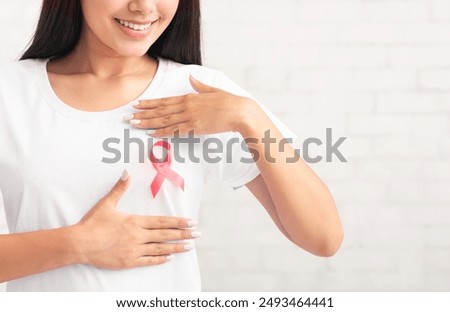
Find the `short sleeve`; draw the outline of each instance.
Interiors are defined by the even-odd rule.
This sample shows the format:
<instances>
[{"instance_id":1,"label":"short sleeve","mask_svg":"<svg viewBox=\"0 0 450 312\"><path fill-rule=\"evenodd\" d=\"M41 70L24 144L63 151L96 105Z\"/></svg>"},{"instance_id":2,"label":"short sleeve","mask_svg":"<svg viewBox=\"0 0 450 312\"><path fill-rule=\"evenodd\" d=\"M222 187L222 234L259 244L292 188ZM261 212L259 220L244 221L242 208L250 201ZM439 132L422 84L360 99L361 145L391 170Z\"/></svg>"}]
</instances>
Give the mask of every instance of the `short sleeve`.
<instances>
[{"instance_id":1,"label":"short sleeve","mask_svg":"<svg viewBox=\"0 0 450 312\"><path fill-rule=\"evenodd\" d=\"M216 148L218 152L214 154L204 155L205 165L204 169L205 175L205 180L213 179L221 181L235 189L240 188L257 177L260 172L241 134L237 132L228 132L215 135L210 135L205 137L203 146L208 146L207 153ZM286 139L295 146L297 135L293 132L276 117L270 110L221 72L219 72L214 86L233 94L250 98L260 105L264 111L272 121L283 136ZM215 154L215 158L208 157Z\"/></svg>"}]
</instances>

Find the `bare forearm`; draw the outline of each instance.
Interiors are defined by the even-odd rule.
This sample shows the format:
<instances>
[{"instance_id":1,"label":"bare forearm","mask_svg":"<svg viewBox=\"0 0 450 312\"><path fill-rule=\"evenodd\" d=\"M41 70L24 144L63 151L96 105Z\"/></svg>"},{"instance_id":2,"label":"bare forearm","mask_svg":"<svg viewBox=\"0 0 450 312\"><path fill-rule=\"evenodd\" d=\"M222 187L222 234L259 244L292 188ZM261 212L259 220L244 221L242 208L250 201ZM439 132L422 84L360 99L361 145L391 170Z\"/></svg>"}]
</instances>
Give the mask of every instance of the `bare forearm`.
<instances>
[{"instance_id":1,"label":"bare forearm","mask_svg":"<svg viewBox=\"0 0 450 312\"><path fill-rule=\"evenodd\" d=\"M0 282L11 280L77 263L78 261L77 249L74 242L75 236L75 226L62 228L25 233L4 235L0 235Z\"/></svg>"},{"instance_id":2,"label":"bare forearm","mask_svg":"<svg viewBox=\"0 0 450 312\"><path fill-rule=\"evenodd\" d=\"M254 138L258 139L257 143L248 143L248 147L258 156L256 162L272 199L279 221L291 240L301 247L317 255L326 256L334 254L341 244L343 236L342 228L334 201L328 189L320 179L309 167L305 162L297 157L297 161L293 162L295 152L291 144L284 144L284 150L279 148L279 144L284 138L266 114L262 114L243 126L240 131L244 138ZM264 132L271 128L270 137L277 142L271 144L263 143Z\"/></svg>"}]
</instances>

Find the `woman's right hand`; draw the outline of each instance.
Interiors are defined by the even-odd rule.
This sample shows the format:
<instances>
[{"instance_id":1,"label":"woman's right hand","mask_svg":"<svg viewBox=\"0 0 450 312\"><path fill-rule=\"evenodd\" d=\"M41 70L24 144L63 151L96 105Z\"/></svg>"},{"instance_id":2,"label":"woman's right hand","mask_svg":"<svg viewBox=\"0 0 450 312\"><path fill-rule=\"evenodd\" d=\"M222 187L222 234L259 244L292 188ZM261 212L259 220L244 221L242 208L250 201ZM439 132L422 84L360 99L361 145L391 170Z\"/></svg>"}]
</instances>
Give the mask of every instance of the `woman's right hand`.
<instances>
[{"instance_id":1,"label":"woman's right hand","mask_svg":"<svg viewBox=\"0 0 450 312\"><path fill-rule=\"evenodd\" d=\"M100 268L115 269L123 269L162 264L171 260L176 253L186 252L192 249L194 245L187 243L169 243L170 241L191 239L200 237L201 233L188 228L197 225L194 221L184 218L164 216L144 216L132 215L121 212L116 209L117 204L129 186L130 180L125 170L123 175L109 193L96 204L82 219L76 226L78 235L78 252L80 256L81 263L90 264Z\"/></svg>"}]
</instances>

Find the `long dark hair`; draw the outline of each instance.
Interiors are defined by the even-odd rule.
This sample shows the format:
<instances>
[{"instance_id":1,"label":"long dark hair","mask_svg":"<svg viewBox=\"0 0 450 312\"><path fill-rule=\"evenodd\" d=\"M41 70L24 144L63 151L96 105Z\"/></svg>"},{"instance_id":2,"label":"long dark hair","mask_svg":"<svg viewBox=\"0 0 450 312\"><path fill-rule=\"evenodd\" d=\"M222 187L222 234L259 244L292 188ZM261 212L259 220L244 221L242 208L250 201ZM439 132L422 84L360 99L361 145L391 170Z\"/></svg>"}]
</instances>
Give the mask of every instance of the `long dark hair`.
<instances>
[{"instance_id":1,"label":"long dark hair","mask_svg":"<svg viewBox=\"0 0 450 312\"><path fill-rule=\"evenodd\" d=\"M67 55L75 48L79 41L82 27L82 12L80 0L44 0L39 20L36 31L30 45L19 60L32 59L60 58ZM200 0L179 0L178 9L172 21L168 27L147 52L148 55L166 58L184 64L202 64L201 47L200 16Z\"/></svg>"}]
</instances>

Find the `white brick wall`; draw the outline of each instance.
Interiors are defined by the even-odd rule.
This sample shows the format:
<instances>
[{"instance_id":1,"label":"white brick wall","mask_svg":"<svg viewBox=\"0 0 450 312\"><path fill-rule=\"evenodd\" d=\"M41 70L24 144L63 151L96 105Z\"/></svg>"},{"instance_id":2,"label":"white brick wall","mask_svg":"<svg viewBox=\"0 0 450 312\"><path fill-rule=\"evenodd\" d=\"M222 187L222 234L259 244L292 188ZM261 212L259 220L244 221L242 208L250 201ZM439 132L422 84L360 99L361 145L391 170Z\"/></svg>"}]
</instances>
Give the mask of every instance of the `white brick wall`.
<instances>
[{"instance_id":1,"label":"white brick wall","mask_svg":"<svg viewBox=\"0 0 450 312\"><path fill-rule=\"evenodd\" d=\"M317 258L295 247L282 237L263 210L247 190L232 191L218 184L208 184L203 202L200 224L204 237L199 240L198 246L205 290L353 291L427 291L450 290L450 0L283 0L278 3L266 0L203 0L205 56L206 65L222 70L261 100L302 138L316 136L324 139L326 128L333 128L333 136L348 136L342 150L349 163L321 163L312 166L328 184L336 199L345 228L346 236L342 248L335 257L328 259ZM0 22L3 30L0 39L0 61L6 61L18 55L32 31L32 23L16 23L14 28L5 26L18 17L32 19L40 4L35 0L18 0L0 2ZM4 230L3 215L0 222Z\"/></svg>"}]
</instances>

